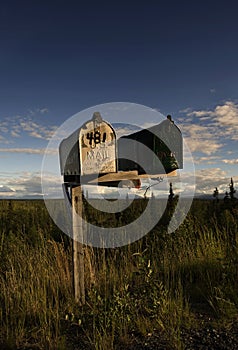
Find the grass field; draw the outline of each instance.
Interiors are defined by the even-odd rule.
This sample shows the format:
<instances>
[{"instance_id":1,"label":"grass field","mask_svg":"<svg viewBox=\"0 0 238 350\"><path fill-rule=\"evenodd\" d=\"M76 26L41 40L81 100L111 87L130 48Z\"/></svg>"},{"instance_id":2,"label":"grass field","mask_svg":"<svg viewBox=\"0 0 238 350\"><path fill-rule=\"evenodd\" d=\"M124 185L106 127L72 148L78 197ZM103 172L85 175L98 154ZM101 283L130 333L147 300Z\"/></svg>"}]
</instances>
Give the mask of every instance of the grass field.
<instances>
[{"instance_id":1,"label":"grass field","mask_svg":"<svg viewBox=\"0 0 238 350\"><path fill-rule=\"evenodd\" d=\"M222 202L195 200L187 217L181 226L173 234L168 234L166 228L176 203L176 198L175 203L169 205L158 225L142 239L127 246L111 249L85 247L86 295L86 304L82 306L75 304L72 285L71 240L57 228L49 216L43 201L15 201L1 200L0 208L0 349L95 349L99 350L126 349L130 347L134 339L145 339L157 334L165 341L169 349L184 349L184 343L180 333L200 326L197 314L205 311L206 315L211 315L214 328L231 324L237 319L238 299L238 258L237 241L238 207L237 201ZM143 199L134 202L127 213L119 217L112 214L106 218L99 212L86 205L86 215L98 225L108 221L115 226L133 218L138 210L143 210L146 204Z\"/></svg>"}]
</instances>

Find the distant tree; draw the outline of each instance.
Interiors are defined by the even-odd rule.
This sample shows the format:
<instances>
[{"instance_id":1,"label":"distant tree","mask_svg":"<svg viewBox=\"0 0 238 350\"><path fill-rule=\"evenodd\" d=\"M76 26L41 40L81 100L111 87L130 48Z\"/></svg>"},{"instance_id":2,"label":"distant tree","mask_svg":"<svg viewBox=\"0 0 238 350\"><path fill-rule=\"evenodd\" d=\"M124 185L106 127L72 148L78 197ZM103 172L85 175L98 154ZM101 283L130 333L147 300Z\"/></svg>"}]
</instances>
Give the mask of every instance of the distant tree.
<instances>
[{"instance_id":1,"label":"distant tree","mask_svg":"<svg viewBox=\"0 0 238 350\"><path fill-rule=\"evenodd\" d=\"M172 201L174 197L173 186L172 188L172 183L170 183L169 195L168 199L170 200L168 201Z\"/></svg>"},{"instance_id":2,"label":"distant tree","mask_svg":"<svg viewBox=\"0 0 238 350\"><path fill-rule=\"evenodd\" d=\"M230 190L229 194L231 199L234 199L234 195L236 192L236 190L234 188L234 183L232 178L231 177L231 182L229 186Z\"/></svg>"},{"instance_id":3,"label":"distant tree","mask_svg":"<svg viewBox=\"0 0 238 350\"><path fill-rule=\"evenodd\" d=\"M224 203L225 202L229 200L229 195L227 191L226 191L224 199Z\"/></svg>"},{"instance_id":4,"label":"distant tree","mask_svg":"<svg viewBox=\"0 0 238 350\"><path fill-rule=\"evenodd\" d=\"M213 193L213 196L218 203L219 200L218 195L219 197L219 192L217 187L215 187L215 189Z\"/></svg>"}]
</instances>

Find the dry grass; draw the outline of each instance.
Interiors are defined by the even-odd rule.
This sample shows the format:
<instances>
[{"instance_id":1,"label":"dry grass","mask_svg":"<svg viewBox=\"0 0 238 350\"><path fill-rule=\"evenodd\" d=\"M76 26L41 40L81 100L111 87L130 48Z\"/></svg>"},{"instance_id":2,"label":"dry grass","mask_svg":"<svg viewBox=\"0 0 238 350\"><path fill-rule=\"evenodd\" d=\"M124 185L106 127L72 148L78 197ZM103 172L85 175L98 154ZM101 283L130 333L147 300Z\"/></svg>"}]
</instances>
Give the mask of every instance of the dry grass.
<instances>
[{"instance_id":1,"label":"dry grass","mask_svg":"<svg viewBox=\"0 0 238 350\"><path fill-rule=\"evenodd\" d=\"M0 239L0 256L1 260L0 275L0 342L2 348L19 349L30 345L38 349L68 349L66 331L73 323L78 330L74 335L74 342L80 342L86 339L96 349L114 349L118 343L129 344L133 334L145 336L159 330L168 340L173 348L183 349L180 337L181 327L189 327L194 321L191 305L202 302L212 309L217 317L232 318L237 311L238 300L237 277L236 218L233 210L226 211L222 226L216 218L211 225L201 225L191 214L174 234L167 235L166 230L157 227L143 239L128 246L109 250L85 248L86 293L86 306L80 307L74 303L71 279L71 256L70 245L65 241L52 239L50 229L55 230L54 225L46 220L41 225L37 220L40 209L28 204L18 204L11 211L25 211L24 226L21 218L15 229L8 229L6 221L9 209L6 203L2 210L2 227ZM32 231L32 217L34 218L34 230ZM31 219L27 223L28 215ZM34 239L29 239L33 235Z\"/></svg>"}]
</instances>

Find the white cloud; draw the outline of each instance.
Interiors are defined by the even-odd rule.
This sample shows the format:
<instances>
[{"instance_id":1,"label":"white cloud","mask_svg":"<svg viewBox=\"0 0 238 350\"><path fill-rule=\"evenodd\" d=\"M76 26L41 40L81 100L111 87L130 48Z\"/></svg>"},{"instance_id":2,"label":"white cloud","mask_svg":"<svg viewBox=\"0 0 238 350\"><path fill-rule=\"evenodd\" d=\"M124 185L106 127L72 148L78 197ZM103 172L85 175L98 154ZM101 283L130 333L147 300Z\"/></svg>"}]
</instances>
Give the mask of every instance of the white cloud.
<instances>
[{"instance_id":1,"label":"white cloud","mask_svg":"<svg viewBox=\"0 0 238 350\"><path fill-rule=\"evenodd\" d=\"M196 179L206 179L210 178L212 179L219 178L224 178L226 175L226 171L220 168L205 168L207 169L203 169L196 171Z\"/></svg>"},{"instance_id":2,"label":"white cloud","mask_svg":"<svg viewBox=\"0 0 238 350\"><path fill-rule=\"evenodd\" d=\"M39 132L33 131L28 134L31 136L31 137L43 139L44 138Z\"/></svg>"},{"instance_id":3,"label":"white cloud","mask_svg":"<svg viewBox=\"0 0 238 350\"><path fill-rule=\"evenodd\" d=\"M29 113L32 115L41 114L45 114L49 112L50 111L46 108L38 108L34 110L29 110Z\"/></svg>"},{"instance_id":4,"label":"white cloud","mask_svg":"<svg viewBox=\"0 0 238 350\"><path fill-rule=\"evenodd\" d=\"M145 129L151 128L151 127L161 123L162 122L157 123L159 122L155 123L157 122L146 122L140 126L140 128Z\"/></svg>"},{"instance_id":5,"label":"white cloud","mask_svg":"<svg viewBox=\"0 0 238 350\"><path fill-rule=\"evenodd\" d=\"M187 114L192 111L192 108L190 107L189 107L179 110L180 113Z\"/></svg>"},{"instance_id":6,"label":"white cloud","mask_svg":"<svg viewBox=\"0 0 238 350\"><path fill-rule=\"evenodd\" d=\"M16 192L14 190L7 186L3 186L5 185L1 186L0 187L0 193L7 193Z\"/></svg>"},{"instance_id":7,"label":"white cloud","mask_svg":"<svg viewBox=\"0 0 238 350\"><path fill-rule=\"evenodd\" d=\"M209 155L216 153L219 149L221 149L223 145L217 138L212 132L211 128L207 127L203 125L193 124L186 124L181 126L181 130L183 134L191 152L199 152L204 154Z\"/></svg>"},{"instance_id":8,"label":"white cloud","mask_svg":"<svg viewBox=\"0 0 238 350\"><path fill-rule=\"evenodd\" d=\"M227 173L227 172L220 168L209 168L211 169L206 168L201 170L196 171L196 192L199 194L211 194L212 196L214 188L217 187L220 193L224 193L229 190L230 178ZM236 184L238 181L238 176L233 176L233 179Z\"/></svg>"},{"instance_id":9,"label":"white cloud","mask_svg":"<svg viewBox=\"0 0 238 350\"><path fill-rule=\"evenodd\" d=\"M10 140L5 137L1 135L0 136L0 144L6 144L7 145L11 143L11 140Z\"/></svg>"},{"instance_id":10,"label":"white cloud","mask_svg":"<svg viewBox=\"0 0 238 350\"><path fill-rule=\"evenodd\" d=\"M42 139L49 140L52 136L57 127L53 126L43 126L38 123L35 122L29 118L26 120L20 120L20 126L21 130L27 132L29 136L36 138L40 138Z\"/></svg>"},{"instance_id":11,"label":"white cloud","mask_svg":"<svg viewBox=\"0 0 238 350\"><path fill-rule=\"evenodd\" d=\"M227 136L234 136L234 134L237 134L238 128L238 104L232 101L226 101L224 104L216 106L213 110L205 110L191 111L186 115L190 116L194 116L200 119L201 120L211 120L212 124L210 124L214 129L217 132L216 127L220 127L225 134ZM221 128L225 128L225 130L224 130Z\"/></svg>"},{"instance_id":12,"label":"white cloud","mask_svg":"<svg viewBox=\"0 0 238 350\"><path fill-rule=\"evenodd\" d=\"M225 159L221 161L226 164L234 165L238 164L238 159Z\"/></svg>"},{"instance_id":13,"label":"white cloud","mask_svg":"<svg viewBox=\"0 0 238 350\"><path fill-rule=\"evenodd\" d=\"M13 196L17 198L32 197L43 197L42 189L41 184L41 172L34 172L24 171L19 173L13 172L6 172L1 174L0 179L1 186L0 187L0 196L6 198L10 196ZM62 179L55 175L50 173L44 175L45 177L45 181L47 181L52 191L57 191L61 184Z\"/></svg>"},{"instance_id":14,"label":"white cloud","mask_svg":"<svg viewBox=\"0 0 238 350\"><path fill-rule=\"evenodd\" d=\"M9 132L8 131L8 128L5 126L4 125L6 124L2 123L0 125L0 132L5 133Z\"/></svg>"},{"instance_id":15,"label":"white cloud","mask_svg":"<svg viewBox=\"0 0 238 350\"><path fill-rule=\"evenodd\" d=\"M208 164L212 165L210 164L215 164L219 161L221 161L221 157L219 156L205 156L201 157L194 157L193 160L195 164L200 164L204 163Z\"/></svg>"},{"instance_id":16,"label":"white cloud","mask_svg":"<svg viewBox=\"0 0 238 350\"><path fill-rule=\"evenodd\" d=\"M206 121L210 120L210 117L208 116L202 116L198 119L200 119L200 121ZM211 124L210 126L212 126Z\"/></svg>"},{"instance_id":17,"label":"white cloud","mask_svg":"<svg viewBox=\"0 0 238 350\"><path fill-rule=\"evenodd\" d=\"M0 179L1 186L0 187L0 194L1 198L13 197L22 198L30 196L34 197L43 197L41 185L41 172L34 172L26 171L20 173L6 172L1 174ZM204 169L196 171L196 194L213 194L214 188L218 187L220 194L224 193L229 190L230 176L229 178L227 172L218 167L216 168ZM190 194L194 192L194 185L191 181L191 176L194 175L189 172L183 172L182 177L174 177L170 179L174 186L174 190L177 194L180 192ZM44 183L48 183L44 190L49 190L51 195L59 195L63 179L59 176L49 172L44 174ZM168 190L164 186L168 186L164 183L154 187L153 190L160 190L160 193L168 194ZM115 189L111 189L100 187L100 192L105 193L103 192L118 191ZM238 176L233 176L235 187L238 182ZM140 191L135 191L135 194L139 195L144 193L145 188ZM150 183L154 183L152 179Z\"/></svg>"},{"instance_id":18,"label":"white cloud","mask_svg":"<svg viewBox=\"0 0 238 350\"><path fill-rule=\"evenodd\" d=\"M198 137L196 138L197 139L189 137L191 138L186 139L187 142L191 152L199 152L208 155L210 155L217 152L223 145L216 141L211 139L209 140L208 138L207 140L203 138L199 139Z\"/></svg>"},{"instance_id":19,"label":"white cloud","mask_svg":"<svg viewBox=\"0 0 238 350\"><path fill-rule=\"evenodd\" d=\"M115 130L117 139L123 136L136 132L140 130L140 127L135 125L126 124L122 123L124 124L119 124L113 125L113 126Z\"/></svg>"},{"instance_id":20,"label":"white cloud","mask_svg":"<svg viewBox=\"0 0 238 350\"><path fill-rule=\"evenodd\" d=\"M0 148L0 152L11 153L20 153L37 154L43 154L45 153L45 149L41 149L27 148Z\"/></svg>"},{"instance_id":21,"label":"white cloud","mask_svg":"<svg viewBox=\"0 0 238 350\"><path fill-rule=\"evenodd\" d=\"M16 131L12 130L11 132L11 136L14 137L20 137L20 134Z\"/></svg>"},{"instance_id":22,"label":"white cloud","mask_svg":"<svg viewBox=\"0 0 238 350\"><path fill-rule=\"evenodd\" d=\"M49 148L41 148L37 149L33 148L0 148L0 153L17 153L34 154L48 154L53 155L58 154L58 150Z\"/></svg>"},{"instance_id":23,"label":"white cloud","mask_svg":"<svg viewBox=\"0 0 238 350\"><path fill-rule=\"evenodd\" d=\"M27 115L23 116L17 115L18 116L8 117L4 118L0 123L0 143L4 143L3 137L8 134L14 139L23 136L24 132L33 138L39 138L45 140L49 140L52 136L57 127L52 125L46 125L45 121L39 123L39 119L42 120L42 115L49 111L45 108L37 109L33 111L29 111Z\"/></svg>"},{"instance_id":24,"label":"white cloud","mask_svg":"<svg viewBox=\"0 0 238 350\"><path fill-rule=\"evenodd\" d=\"M214 109L208 110L194 110L188 109L184 110L185 116L181 116L181 129L192 152L198 152L207 156L229 151L223 149L224 146L229 144L233 146L229 141L238 141L238 104L232 101L227 101L222 104L215 106ZM192 120L188 119L192 117Z\"/></svg>"}]
</instances>

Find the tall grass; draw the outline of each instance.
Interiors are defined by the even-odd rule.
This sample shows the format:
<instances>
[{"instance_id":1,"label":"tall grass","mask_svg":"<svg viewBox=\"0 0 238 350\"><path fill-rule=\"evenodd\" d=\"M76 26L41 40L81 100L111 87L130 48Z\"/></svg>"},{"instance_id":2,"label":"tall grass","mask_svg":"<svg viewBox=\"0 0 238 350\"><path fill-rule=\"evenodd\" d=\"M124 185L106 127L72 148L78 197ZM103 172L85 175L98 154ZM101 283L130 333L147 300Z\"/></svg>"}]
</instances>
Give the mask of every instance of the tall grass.
<instances>
[{"instance_id":1,"label":"tall grass","mask_svg":"<svg viewBox=\"0 0 238 350\"><path fill-rule=\"evenodd\" d=\"M65 252L63 244L55 242L51 240L46 241L39 230L38 246L36 247L26 243L22 237L12 235L3 241L4 247L1 255L0 298L2 308L0 318L0 323L2 331L1 338L11 344L12 343L17 347L25 345L29 342L35 344L41 343L46 347L50 346L54 347L58 342L60 338L60 318L72 301L71 279L69 265L69 255Z\"/></svg>"},{"instance_id":2,"label":"tall grass","mask_svg":"<svg viewBox=\"0 0 238 350\"><path fill-rule=\"evenodd\" d=\"M46 214L42 203L18 202L3 202L1 211L0 262L0 348L21 349L29 347L40 349L69 349L83 344L89 348L98 350L126 348L136 337L150 337L156 332L166 339L171 349L184 349L180 336L182 328L196 326L196 308L202 305L210 310L217 319L225 320L232 319L237 312L238 301L237 236L237 205L213 207L208 203L195 203L190 213L182 225L173 234L167 235L165 218L144 238L125 247L104 250L97 248L85 247L86 292L86 302L84 306L76 305L73 297L72 280L71 249L69 240L59 232ZM15 222L7 224L11 214ZM204 211L212 213L209 221ZM100 220L95 212L94 220ZM130 216L136 209L131 208ZM90 211L89 216L94 214Z\"/></svg>"}]
</instances>

